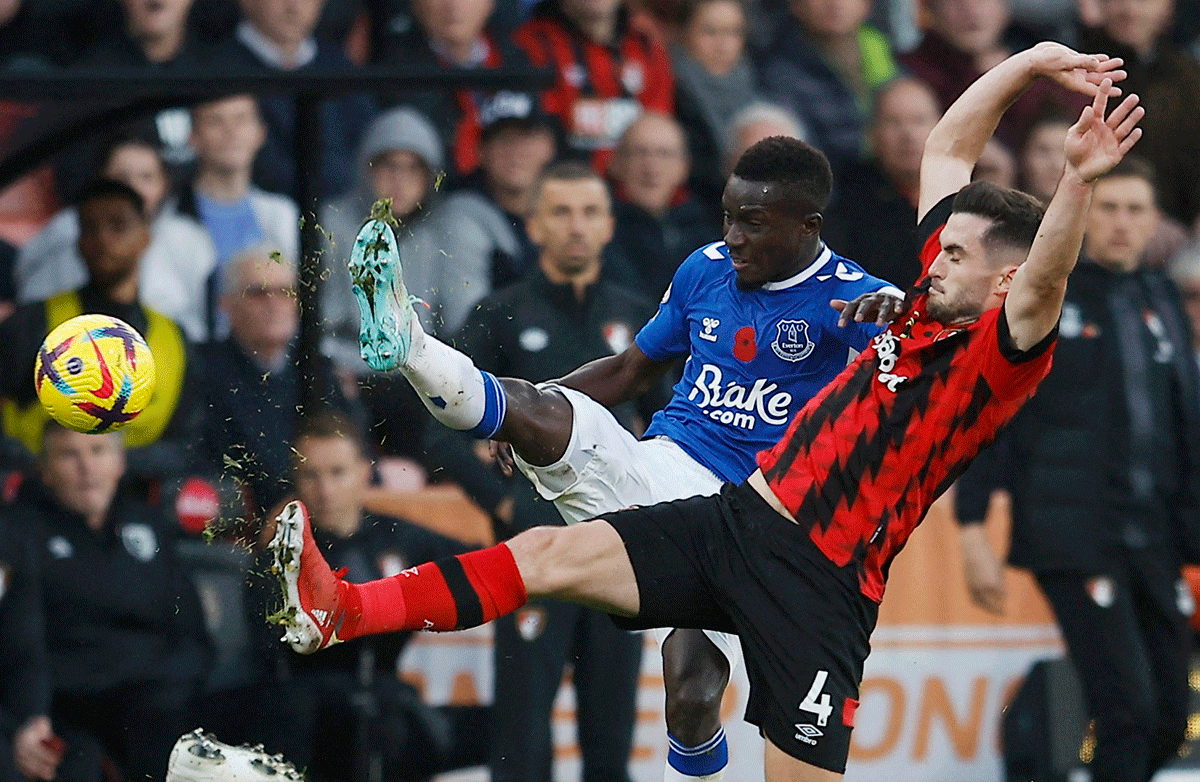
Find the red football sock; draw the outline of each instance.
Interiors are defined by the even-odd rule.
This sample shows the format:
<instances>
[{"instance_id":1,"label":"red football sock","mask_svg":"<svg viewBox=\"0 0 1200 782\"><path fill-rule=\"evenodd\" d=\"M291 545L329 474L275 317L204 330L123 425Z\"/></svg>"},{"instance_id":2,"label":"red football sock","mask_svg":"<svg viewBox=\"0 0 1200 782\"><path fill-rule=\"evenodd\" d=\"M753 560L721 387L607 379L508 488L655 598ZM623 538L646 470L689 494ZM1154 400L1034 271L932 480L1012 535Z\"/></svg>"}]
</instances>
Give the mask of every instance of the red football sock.
<instances>
[{"instance_id":1,"label":"red football sock","mask_svg":"<svg viewBox=\"0 0 1200 782\"><path fill-rule=\"evenodd\" d=\"M514 611L527 601L526 589L508 545L500 545L407 570L393 577L360 584L341 583L341 598L346 609L344 621L338 631L338 637L345 640L365 635L410 630L454 630L477 626Z\"/></svg>"}]
</instances>

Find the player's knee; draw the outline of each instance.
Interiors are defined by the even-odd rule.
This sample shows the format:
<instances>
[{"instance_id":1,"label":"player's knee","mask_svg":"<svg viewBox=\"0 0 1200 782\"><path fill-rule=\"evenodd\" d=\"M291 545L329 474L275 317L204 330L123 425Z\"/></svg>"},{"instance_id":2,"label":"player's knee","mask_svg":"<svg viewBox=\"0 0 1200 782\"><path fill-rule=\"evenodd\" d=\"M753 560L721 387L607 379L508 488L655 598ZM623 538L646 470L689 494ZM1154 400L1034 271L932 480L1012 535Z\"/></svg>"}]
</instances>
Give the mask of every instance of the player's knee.
<instances>
[{"instance_id":1,"label":"player's knee","mask_svg":"<svg viewBox=\"0 0 1200 782\"><path fill-rule=\"evenodd\" d=\"M518 565L527 593L531 599L536 596L549 596L569 592L579 579L579 553L569 540L572 528L543 526L532 528L511 539L508 544Z\"/></svg>"},{"instance_id":2,"label":"player's knee","mask_svg":"<svg viewBox=\"0 0 1200 782\"><path fill-rule=\"evenodd\" d=\"M679 680L672 684L668 679L666 687L666 723L671 734L685 744L691 746L698 746L712 738L720 727L720 711L723 689L716 681L710 678L696 676Z\"/></svg>"}]
</instances>

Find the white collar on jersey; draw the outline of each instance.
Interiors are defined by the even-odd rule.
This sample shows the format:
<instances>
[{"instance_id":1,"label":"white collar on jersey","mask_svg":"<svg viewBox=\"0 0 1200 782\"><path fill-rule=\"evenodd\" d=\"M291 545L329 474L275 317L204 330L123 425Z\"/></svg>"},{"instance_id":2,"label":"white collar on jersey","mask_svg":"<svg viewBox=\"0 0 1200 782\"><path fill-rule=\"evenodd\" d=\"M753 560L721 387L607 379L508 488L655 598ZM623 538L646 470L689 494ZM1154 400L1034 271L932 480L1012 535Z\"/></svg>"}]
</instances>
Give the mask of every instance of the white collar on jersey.
<instances>
[{"instance_id":1,"label":"white collar on jersey","mask_svg":"<svg viewBox=\"0 0 1200 782\"><path fill-rule=\"evenodd\" d=\"M830 260L832 253L828 246L822 243L822 248L815 260L807 267L791 277L780 281L769 281L761 286L761 290L773 291L786 289L798 285L812 276Z\"/></svg>"}]
</instances>

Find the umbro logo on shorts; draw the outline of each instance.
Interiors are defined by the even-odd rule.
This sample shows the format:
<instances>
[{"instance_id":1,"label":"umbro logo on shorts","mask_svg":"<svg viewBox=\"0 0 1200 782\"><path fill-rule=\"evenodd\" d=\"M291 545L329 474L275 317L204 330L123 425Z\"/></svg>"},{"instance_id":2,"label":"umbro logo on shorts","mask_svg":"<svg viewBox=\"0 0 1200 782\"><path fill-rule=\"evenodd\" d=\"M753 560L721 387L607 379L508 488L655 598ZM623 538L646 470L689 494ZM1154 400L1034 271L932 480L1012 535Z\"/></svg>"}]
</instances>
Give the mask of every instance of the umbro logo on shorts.
<instances>
[{"instance_id":1,"label":"umbro logo on shorts","mask_svg":"<svg viewBox=\"0 0 1200 782\"><path fill-rule=\"evenodd\" d=\"M816 739L824 735L823 731L816 727L810 724L801 724L795 724L797 732L794 739L813 746L817 743Z\"/></svg>"}]
</instances>

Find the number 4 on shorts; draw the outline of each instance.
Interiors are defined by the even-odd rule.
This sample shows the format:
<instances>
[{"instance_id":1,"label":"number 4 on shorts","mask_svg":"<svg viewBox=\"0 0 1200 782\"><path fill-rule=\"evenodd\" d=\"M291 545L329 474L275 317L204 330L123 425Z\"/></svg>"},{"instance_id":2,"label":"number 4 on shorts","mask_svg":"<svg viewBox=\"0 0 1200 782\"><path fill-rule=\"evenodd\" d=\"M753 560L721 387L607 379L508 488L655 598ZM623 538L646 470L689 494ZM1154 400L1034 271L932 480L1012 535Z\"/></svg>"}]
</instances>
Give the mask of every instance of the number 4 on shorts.
<instances>
[{"instance_id":1,"label":"number 4 on shorts","mask_svg":"<svg viewBox=\"0 0 1200 782\"><path fill-rule=\"evenodd\" d=\"M814 714L817 718L817 725L823 727L827 725L829 717L833 710L830 694L821 692L827 680L828 674L827 670L819 670L807 694L798 706L800 710Z\"/></svg>"}]
</instances>

